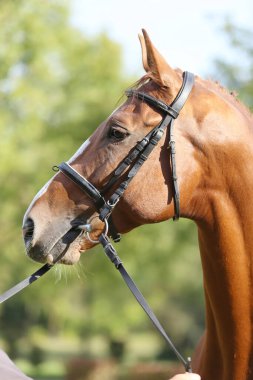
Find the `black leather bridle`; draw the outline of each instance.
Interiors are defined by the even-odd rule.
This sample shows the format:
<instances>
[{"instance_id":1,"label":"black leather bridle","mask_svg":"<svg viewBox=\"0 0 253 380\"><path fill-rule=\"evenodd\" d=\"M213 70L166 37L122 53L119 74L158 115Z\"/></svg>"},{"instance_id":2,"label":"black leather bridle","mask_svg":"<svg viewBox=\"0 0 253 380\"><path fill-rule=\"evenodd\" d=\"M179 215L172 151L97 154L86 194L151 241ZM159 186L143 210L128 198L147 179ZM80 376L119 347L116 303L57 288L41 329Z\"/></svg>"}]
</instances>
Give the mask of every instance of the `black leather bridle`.
<instances>
[{"instance_id":1,"label":"black leather bridle","mask_svg":"<svg viewBox=\"0 0 253 380\"><path fill-rule=\"evenodd\" d=\"M163 113L162 121L153 129L140 141L139 141L125 158L112 173L108 182L100 191L66 162L64 162L55 168L60 170L63 174L69 178L82 190L91 198L102 222L107 220L109 225L109 234L116 243L120 240L120 235L117 233L112 221L111 214L130 183L149 156L162 137L166 129L169 128L169 145L172 179L172 186L174 205L174 220L178 220L180 216L180 201L176 170L175 153L176 155L175 144L173 137L173 129L174 123L185 103L192 89L194 82L194 74L187 72L183 72L183 83L174 101L169 105L158 99L145 93L134 90L126 90L127 97L134 97L143 101ZM106 194L119 180L124 173L124 178L107 201L105 198Z\"/></svg>"},{"instance_id":2,"label":"black leather bridle","mask_svg":"<svg viewBox=\"0 0 253 380\"><path fill-rule=\"evenodd\" d=\"M115 249L110 242L108 236L112 237L115 242L120 241L120 234L117 232L112 220L112 213L115 207L123 195L129 184L147 159L162 137L166 129L169 128L169 142L170 158L174 207L174 220L178 220L180 216L180 202L176 171L175 154L175 142L173 138L173 130L174 122L186 102L194 84L194 75L188 72L184 72L182 85L174 101L169 105L154 97L136 90L130 90L126 91L127 97L134 97L144 102L158 110L164 115L161 122L140 141L134 147L130 152L114 171L104 188L99 190L91 183L74 169L68 163L64 162L54 168L61 171L64 175L72 181L83 191L88 195L91 199L100 219L110 228L107 236L107 231L101 234L98 241L102 246L107 256L119 271L127 285L140 305L151 320L154 325L165 339L176 355L178 359L182 362L187 372L192 372L190 358L186 359L181 355L167 334L152 310L128 273L125 268ZM0 296L0 304L45 274L53 265L45 264L42 268ZM121 177L124 178L106 201L106 194L112 187L118 183ZM77 228L84 229L86 233L91 230L91 226L87 224L84 226L77 226ZM62 255L55 260L56 263L62 256Z\"/></svg>"}]
</instances>

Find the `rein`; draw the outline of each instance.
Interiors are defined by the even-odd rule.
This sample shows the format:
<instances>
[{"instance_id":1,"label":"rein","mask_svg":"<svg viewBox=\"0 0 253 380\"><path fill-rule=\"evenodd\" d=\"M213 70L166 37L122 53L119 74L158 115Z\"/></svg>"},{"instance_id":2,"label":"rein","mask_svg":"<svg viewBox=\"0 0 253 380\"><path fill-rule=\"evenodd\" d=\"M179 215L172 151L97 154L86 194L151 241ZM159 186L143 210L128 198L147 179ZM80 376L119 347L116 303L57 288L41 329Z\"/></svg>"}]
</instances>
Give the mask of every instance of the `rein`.
<instances>
[{"instance_id":1,"label":"rein","mask_svg":"<svg viewBox=\"0 0 253 380\"><path fill-rule=\"evenodd\" d=\"M112 212L124 193L133 178L137 173L149 156L162 137L166 129L169 128L169 143L174 209L174 214L173 221L178 220L180 216L180 200L177 180L175 156L176 152L175 147L175 142L173 138L173 132L174 122L186 102L194 84L194 75L188 72L184 72L182 85L174 101L169 105L147 94L133 90L126 91L127 98L134 97L143 101L162 112L164 116L161 122L140 141L135 146L114 171L106 185L100 191L91 183L67 163L63 162L58 166L53 167L54 170L59 170L91 198L99 217L105 224L105 232L99 236L99 240L94 242L101 244L106 255L119 271L126 284L138 302L159 332L164 338L177 357L185 367L186 372L192 372L190 358L185 359L176 348L145 299L126 270L115 249L110 242L108 236L110 236L117 243L120 239L120 235L117 231L113 223L112 216ZM41 277L51 269L54 265L46 264L30 276L0 296L0 304L8 299ZM92 231L91 220L86 224L75 227L85 233L87 238L93 242L88 233ZM119 185L107 201L105 197L108 190L119 181L121 174L125 178ZM55 261L55 263L62 257L62 253Z\"/></svg>"},{"instance_id":2,"label":"rein","mask_svg":"<svg viewBox=\"0 0 253 380\"><path fill-rule=\"evenodd\" d=\"M50 270L54 265L46 264L45 264L38 270L19 283L0 295L0 304L4 302L18 293L26 287L34 282L40 278Z\"/></svg>"},{"instance_id":3,"label":"rein","mask_svg":"<svg viewBox=\"0 0 253 380\"><path fill-rule=\"evenodd\" d=\"M166 332L153 311L142 294L125 268L115 249L110 242L105 234L100 234L99 241L103 248L106 255L114 265L115 267L120 273L124 281L135 298L153 324L154 326L163 337L174 353L178 359L182 363L185 368L186 372L192 373L191 363L191 359L189 356L186 360L177 349L169 336Z\"/></svg>"}]
</instances>

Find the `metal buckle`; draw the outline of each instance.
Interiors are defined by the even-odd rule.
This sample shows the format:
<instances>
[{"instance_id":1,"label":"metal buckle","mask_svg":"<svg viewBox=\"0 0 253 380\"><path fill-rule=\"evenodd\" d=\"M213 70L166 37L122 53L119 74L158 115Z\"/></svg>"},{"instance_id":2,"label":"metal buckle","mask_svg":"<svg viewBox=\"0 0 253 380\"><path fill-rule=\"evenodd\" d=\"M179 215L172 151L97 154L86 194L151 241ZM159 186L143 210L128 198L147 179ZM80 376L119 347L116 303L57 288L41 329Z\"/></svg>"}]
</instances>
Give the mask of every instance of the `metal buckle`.
<instances>
[{"instance_id":1,"label":"metal buckle","mask_svg":"<svg viewBox=\"0 0 253 380\"><path fill-rule=\"evenodd\" d=\"M83 230L84 233L86 238L92 243L98 243L101 241L97 240L93 240L90 236L90 232L92 232L92 227L91 223L95 218L99 218L99 216L94 216L87 222L90 222L83 225L78 226L79 229ZM104 231L102 231L102 235L103 233L106 237L107 236L109 228L108 222L107 219L103 219L105 220L103 221L105 225Z\"/></svg>"}]
</instances>

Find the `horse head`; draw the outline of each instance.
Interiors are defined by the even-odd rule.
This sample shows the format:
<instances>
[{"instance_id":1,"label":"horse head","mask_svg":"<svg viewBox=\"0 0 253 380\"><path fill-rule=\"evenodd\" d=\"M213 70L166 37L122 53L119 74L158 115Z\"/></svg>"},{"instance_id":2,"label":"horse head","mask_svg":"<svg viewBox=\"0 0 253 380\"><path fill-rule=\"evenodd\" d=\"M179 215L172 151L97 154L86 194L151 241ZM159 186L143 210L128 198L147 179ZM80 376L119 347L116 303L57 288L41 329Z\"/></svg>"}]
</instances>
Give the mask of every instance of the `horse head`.
<instances>
[{"instance_id":1,"label":"horse head","mask_svg":"<svg viewBox=\"0 0 253 380\"><path fill-rule=\"evenodd\" d=\"M91 199L78 187L59 171L35 196L24 217L24 235L28 255L39 262L52 261L64 252L64 256L61 261L65 263L74 263L79 259L80 253L92 247L104 228L104 223L97 216L97 212ZM198 220L202 217L203 195L200 190L205 186L206 177L203 173L205 161L206 138L208 134L222 139L219 126L223 121L219 111L224 105L224 100L217 96L213 90L208 88L199 80L195 85L175 124L174 140L177 148L176 162L178 181L180 192L180 216ZM112 173L130 152L132 148L160 123L164 116L163 111L135 96L131 96L107 118L83 144L68 162L71 167L87 179L98 189L102 189L108 182ZM112 220L119 233L125 233L142 224L160 222L171 218L174 212L172 170L169 152L169 127L148 159L131 182L113 211ZM136 89L140 92L160 100L166 104L171 104L177 95L182 85L182 72L171 68L152 43L147 33L144 30L140 37L143 64L146 74L138 82ZM92 229L90 241L76 230L76 226L85 224L92 219ZM118 177L118 183L124 180L125 171ZM107 192L106 197L110 196L117 183Z\"/></svg>"}]
</instances>

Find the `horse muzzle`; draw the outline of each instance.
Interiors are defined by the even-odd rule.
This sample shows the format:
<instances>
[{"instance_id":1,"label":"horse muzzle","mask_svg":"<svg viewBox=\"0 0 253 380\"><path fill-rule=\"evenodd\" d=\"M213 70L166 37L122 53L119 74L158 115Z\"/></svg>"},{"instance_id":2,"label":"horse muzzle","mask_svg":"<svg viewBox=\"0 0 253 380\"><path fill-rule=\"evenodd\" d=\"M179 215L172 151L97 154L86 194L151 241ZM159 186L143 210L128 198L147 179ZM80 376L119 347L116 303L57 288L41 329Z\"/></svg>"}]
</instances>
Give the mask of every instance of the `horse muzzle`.
<instances>
[{"instance_id":1,"label":"horse muzzle","mask_svg":"<svg viewBox=\"0 0 253 380\"><path fill-rule=\"evenodd\" d=\"M50 224L43 230L43 233L39 234L36 230L36 225L33 219L29 217L24 221L23 228L23 234L27 255L32 259L38 262L43 263L53 264L57 262L72 264L78 260L80 256L79 248L81 243L83 226L82 229L78 227L74 227L70 225L66 226L57 226ZM87 224L86 229L90 230ZM64 231L60 229L64 227Z\"/></svg>"}]
</instances>

